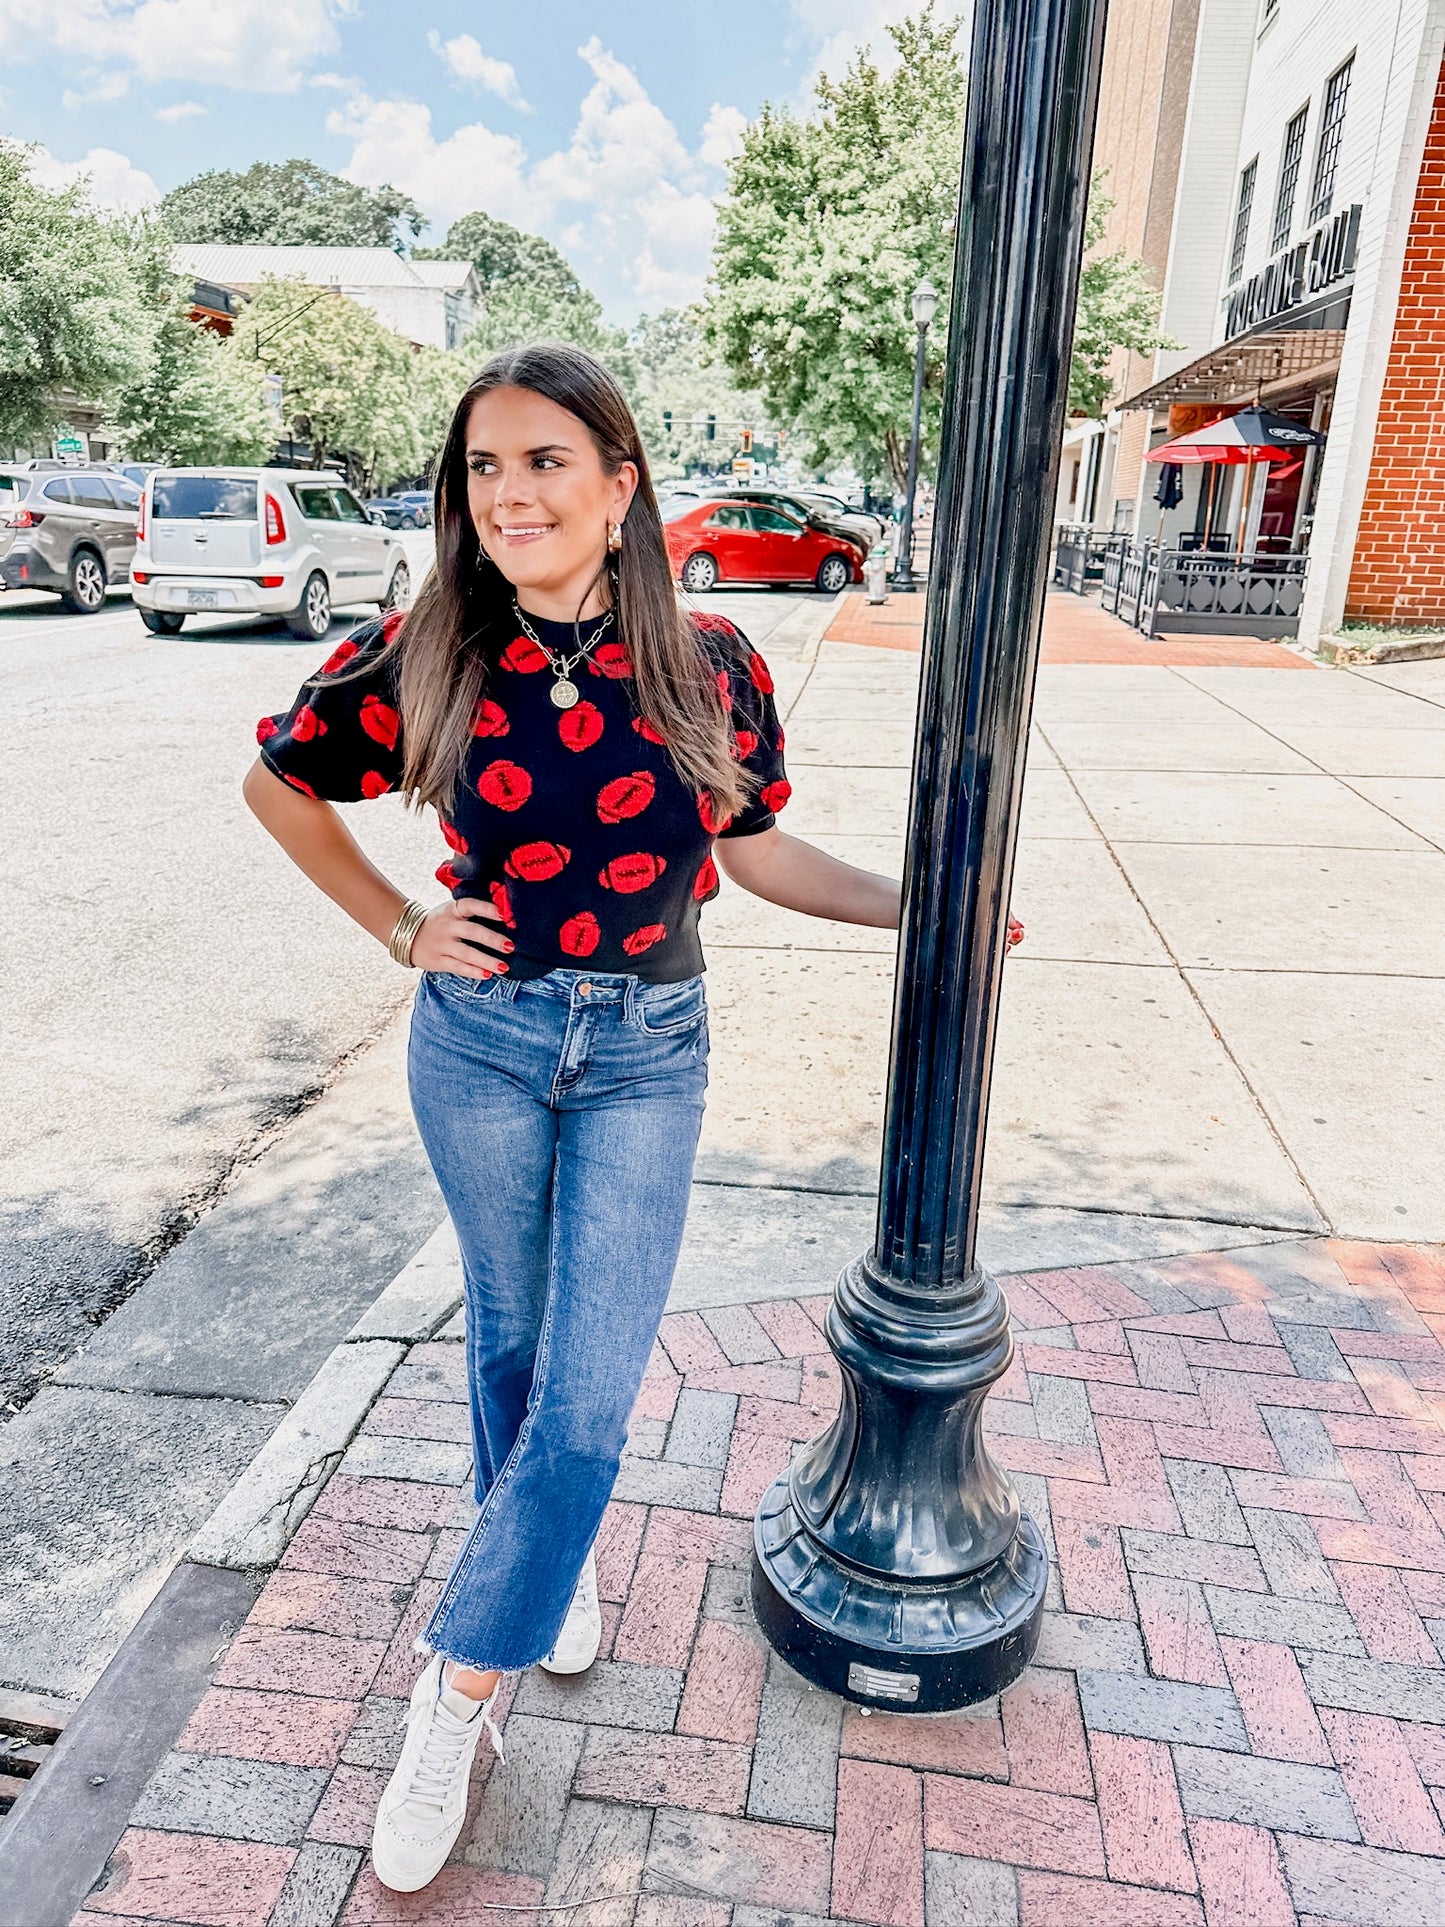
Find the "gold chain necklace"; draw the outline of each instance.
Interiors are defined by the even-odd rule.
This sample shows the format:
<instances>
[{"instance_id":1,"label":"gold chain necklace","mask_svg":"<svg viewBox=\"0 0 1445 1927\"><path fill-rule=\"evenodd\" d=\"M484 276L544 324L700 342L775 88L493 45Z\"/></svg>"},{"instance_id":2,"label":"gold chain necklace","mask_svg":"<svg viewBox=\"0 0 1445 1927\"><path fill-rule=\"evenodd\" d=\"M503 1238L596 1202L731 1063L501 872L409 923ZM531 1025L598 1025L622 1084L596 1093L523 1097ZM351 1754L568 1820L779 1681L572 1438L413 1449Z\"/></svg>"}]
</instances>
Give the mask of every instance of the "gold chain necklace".
<instances>
[{"instance_id":1,"label":"gold chain necklace","mask_svg":"<svg viewBox=\"0 0 1445 1927\"><path fill-rule=\"evenodd\" d=\"M570 709L580 698L578 686L571 680L570 672L583 658L591 662L590 651L614 621L614 612L609 608L585 645L581 642L580 623L574 621L574 636L578 645L576 654L566 658L555 656L529 621L514 597L513 610L523 633L541 649L556 677L549 695L553 704L562 709Z\"/></svg>"}]
</instances>

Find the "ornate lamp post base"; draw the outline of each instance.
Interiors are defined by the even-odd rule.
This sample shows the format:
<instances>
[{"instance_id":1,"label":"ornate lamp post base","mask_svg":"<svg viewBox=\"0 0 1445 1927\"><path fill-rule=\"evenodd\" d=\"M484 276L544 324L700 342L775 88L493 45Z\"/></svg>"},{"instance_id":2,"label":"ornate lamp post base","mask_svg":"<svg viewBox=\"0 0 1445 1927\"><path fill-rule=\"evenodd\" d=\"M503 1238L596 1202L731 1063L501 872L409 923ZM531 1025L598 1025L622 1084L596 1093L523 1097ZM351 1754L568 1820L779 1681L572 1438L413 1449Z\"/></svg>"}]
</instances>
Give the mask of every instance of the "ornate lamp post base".
<instances>
[{"instance_id":1,"label":"ornate lamp post base","mask_svg":"<svg viewBox=\"0 0 1445 1927\"><path fill-rule=\"evenodd\" d=\"M977 1269L951 1293L928 1292L926 1314L865 1258L843 1271L826 1334L843 1370L843 1399L835 1422L766 1493L756 1516L752 1591L755 1613L770 1644L807 1680L856 1703L921 1713L951 1710L986 1699L1012 1682L1030 1661L1039 1637L1049 1562L1041 1535L980 1438L983 1400L1013 1355L1005 1301L992 1279Z\"/></svg>"}]
</instances>

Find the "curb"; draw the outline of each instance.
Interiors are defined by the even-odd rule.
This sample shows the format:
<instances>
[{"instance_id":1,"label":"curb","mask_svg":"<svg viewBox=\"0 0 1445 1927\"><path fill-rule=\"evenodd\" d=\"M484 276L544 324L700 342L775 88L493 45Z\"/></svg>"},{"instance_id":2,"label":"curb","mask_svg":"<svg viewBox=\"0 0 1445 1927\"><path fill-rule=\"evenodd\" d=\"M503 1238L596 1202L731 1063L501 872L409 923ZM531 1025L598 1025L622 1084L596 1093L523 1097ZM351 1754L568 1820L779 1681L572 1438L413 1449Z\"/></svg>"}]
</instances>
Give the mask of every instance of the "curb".
<instances>
[{"instance_id":1,"label":"curb","mask_svg":"<svg viewBox=\"0 0 1445 1927\"><path fill-rule=\"evenodd\" d=\"M1421 660L1435 660L1445 658L1445 637L1428 637L1394 643L1384 643L1373 649L1364 650L1351 643L1346 636L1321 637L1317 655L1335 666L1365 668Z\"/></svg>"},{"instance_id":2,"label":"curb","mask_svg":"<svg viewBox=\"0 0 1445 1927\"><path fill-rule=\"evenodd\" d=\"M445 1220L330 1354L280 1425L231 1487L181 1556L190 1564L251 1572L276 1565L410 1345L430 1338L457 1310L461 1302L460 1257L451 1223Z\"/></svg>"}]
</instances>

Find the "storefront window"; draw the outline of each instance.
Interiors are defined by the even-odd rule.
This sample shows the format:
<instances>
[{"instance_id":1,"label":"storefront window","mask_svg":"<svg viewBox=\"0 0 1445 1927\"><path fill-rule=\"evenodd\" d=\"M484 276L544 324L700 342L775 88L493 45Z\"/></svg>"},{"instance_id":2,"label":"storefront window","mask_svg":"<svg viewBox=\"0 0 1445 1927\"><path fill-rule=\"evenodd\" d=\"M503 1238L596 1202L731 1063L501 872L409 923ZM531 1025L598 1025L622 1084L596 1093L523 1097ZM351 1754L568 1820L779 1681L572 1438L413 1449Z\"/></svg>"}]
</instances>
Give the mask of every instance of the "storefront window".
<instances>
[{"instance_id":1,"label":"storefront window","mask_svg":"<svg viewBox=\"0 0 1445 1927\"><path fill-rule=\"evenodd\" d=\"M1241 173L1230 263L1230 283L1236 282L1241 274L1245 258L1257 170L1257 157L1250 161Z\"/></svg>"},{"instance_id":2,"label":"storefront window","mask_svg":"<svg viewBox=\"0 0 1445 1927\"><path fill-rule=\"evenodd\" d=\"M1333 191L1343 132L1343 124L1354 59L1353 55L1329 80L1326 86L1308 220L1311 226L1325 218L1331 210Z\"/></svg>"},{"instance_id":3,"label":"storefront window","mask_svg":"<svg viewBox=\"0 0 1445 1927\"><path fill-rule=\"evenodd\" d=\"M1287 127L1284 139L1271 245L1271 253L1277 253L1288 245L1293 227L1294 212L1308 117L1308 105L1296 114Z\"/></svg>"}]
</instances>

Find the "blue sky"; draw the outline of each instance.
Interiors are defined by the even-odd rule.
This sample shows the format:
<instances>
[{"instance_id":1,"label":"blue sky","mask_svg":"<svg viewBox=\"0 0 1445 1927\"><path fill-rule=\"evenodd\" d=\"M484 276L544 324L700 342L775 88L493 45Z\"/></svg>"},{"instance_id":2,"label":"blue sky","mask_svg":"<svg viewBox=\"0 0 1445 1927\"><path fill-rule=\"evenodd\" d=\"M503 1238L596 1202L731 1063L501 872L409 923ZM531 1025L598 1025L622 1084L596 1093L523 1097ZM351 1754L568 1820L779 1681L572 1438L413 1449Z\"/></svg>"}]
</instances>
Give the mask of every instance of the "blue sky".
<instances>
[{"instance_id":1,"label":"blue sky","mask_svg":"<svg viewBox=\"0 0 1445 1927\"><path fill-rule=\"evenodd\" d=\"M477 206L549 237L567 252L617 322L698 295L703 284L723 163L765 99L805 105L818 70L836 71L861 43L887 51L884 23L909 11L909 0L633 0L620 4L535 0L512 8L467 6L446 0L115 0L0 0L0 134L39 144L36 172L55 183L88 169L99 204L140 206L199 170L304 155L353 180L404 188L432 218L436 240L455 216Z\"/></svg>"}]
</instances>

